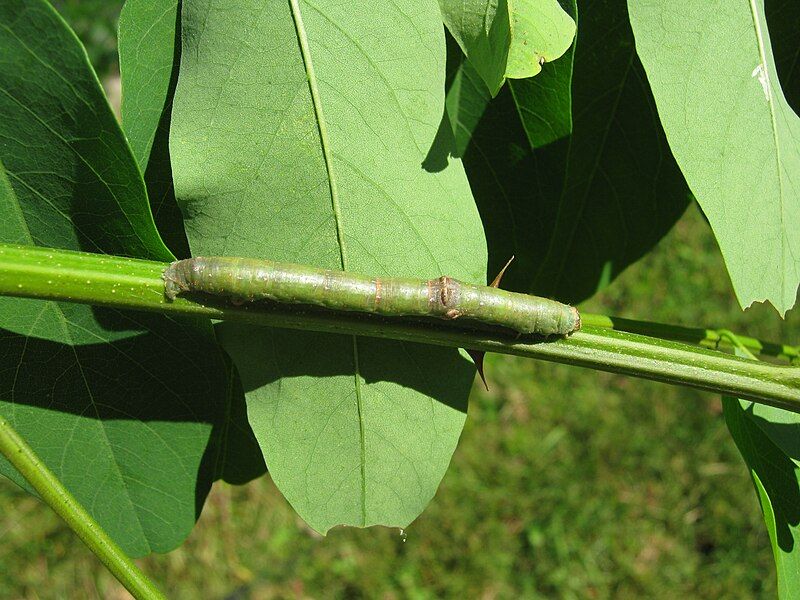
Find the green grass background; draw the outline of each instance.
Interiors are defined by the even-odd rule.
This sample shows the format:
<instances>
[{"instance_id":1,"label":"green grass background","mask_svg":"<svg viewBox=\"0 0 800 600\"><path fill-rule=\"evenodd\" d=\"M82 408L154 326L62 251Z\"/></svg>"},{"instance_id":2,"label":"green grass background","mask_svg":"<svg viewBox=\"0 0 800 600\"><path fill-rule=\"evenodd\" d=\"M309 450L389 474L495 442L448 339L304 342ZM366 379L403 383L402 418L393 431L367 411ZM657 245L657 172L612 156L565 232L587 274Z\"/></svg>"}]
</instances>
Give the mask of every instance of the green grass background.
<instances>
[{"instance_id":1,"label":"green grass background","mask_svg":"<svg viewBox=\"0 0 800 600\"><path fill-rule=\"evenodd\" d=\"M397 529L335 529L324 539L308 529L290 508L267 476L243 487L216 486L192 535L179 550L138 561L172 598L264 599L269 598L489 598L742 598L775 597L775 579L769 543L748 473L725 427L718 396L576 368L502 356L488 356L486 369L491 391L476 385L470 402L468 422L450 468L432 504L402 537ZM624 273L610 288L582 306L585 310L641 319L728 328L770 339L800 342L800 311L795 310L784 323L770 307L758 306L744 313L738 308L714 238L694 205L654 252ZM5 480L0 481L0 598L127 598L126 593L67 528L46 507ZM75 0L58 4L87 45L100 73L114 72L114 22L120 6L117 2Z\"/></svg>"}]
</instances>

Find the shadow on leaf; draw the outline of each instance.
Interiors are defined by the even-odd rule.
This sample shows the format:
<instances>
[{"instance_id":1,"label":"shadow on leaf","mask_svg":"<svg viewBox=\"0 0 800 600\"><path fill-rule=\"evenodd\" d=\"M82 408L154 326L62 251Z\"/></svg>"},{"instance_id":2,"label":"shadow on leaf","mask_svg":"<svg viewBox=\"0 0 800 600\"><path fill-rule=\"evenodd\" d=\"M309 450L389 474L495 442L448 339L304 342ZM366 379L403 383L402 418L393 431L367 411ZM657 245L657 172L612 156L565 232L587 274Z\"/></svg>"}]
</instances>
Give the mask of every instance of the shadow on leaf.
<instances>
[{"instance_id":1,"label":"shadow on leaf","mask_svg":"<svg viewBox=\"0 0 800 600\"><path fill-rule=\"evenodd\" d=\"M683 214L691 196L667 143L645 75L636 54L625 3L600 4L580 3L578 36L572 66L562 58L528 82L509 81L491 102L467 64L459 65L449 57L448 68L461 70L449 78L448 110L454 131L443 133L444 121L424 165L429 169L438 169L447 162L448 142L451 156L461 154L485 228L489 251L489 273L497 272L512 254L517 258L503 283L510 289L542 295L573 303L586 299L647 253ZM543 135L547 120L562 115L571 110L571 135ZM535 87L569 90L567 95L545 94ZM556 106L541 106L543 97Z\"/></svg>"},{"instance_id":2,"label":"shadow on leaf","mask_svg":"<svg viewBox=\"0 0 800 600\"><path fill-rule=\"evenodd\" d=\"M213 481L219 477L233 483L244 483L266 472L264 463L246 419L243 395L222 359L218 346L197 323L153 315L104 310L104 322L115 325L110 331L140 331L105 343L69 345L0 330L0 410L46 463L119 543L135 555L167 551L181 542L198 516ZM24 483L7 463L0 461L1 471L25 487ZM80 328L80 323L65 323L65 328Z\"/></svg>"},{"instance_id":3,"label":"shadow on leaf","mask_svg":"<svg viewBox=\"0 0 800 600\"><path fill-rule=\"evenodd\" d=\"M235 360L241 374L245 393L274 383L280 385L281 378L351 376L357 371L353 361L352 336L256 327L232 323L222 323L216 326L217 333ZM389 381L437 399L462 413L467 412L467 400L475 370L474 364L456 349L406 342L359 337L359 374L367 384L382 381ZM257 346L252 343L256 334L260 342ZM454 384L462 389L454 393ZM442 377L440 373L448 373L451 377Z\"/></svg>"},{"instance_id":4,"label":"shadow on leaf","mask_svg":"<svg viewBox=\"0 0 800 600\"><path fill-rule=\"evenodd\" d=\"M766 420L754 414L754 406L751 402L747 408L743 408L739 400L724 397L723 402L725 419L734 440L750 470L755 474L754 483L758 489L760 483L767 497L761 497L762 503L768 500L774 520L774 535L779 549L787 554L792 552L796 543L795 532L800 523L800 468L796 462L800 457L800 446L797 442L797 424L781 423ZM770 512L762 506L766 514ZM772 528L768 519L767 526Z\"/></svg>"}]
</instances>

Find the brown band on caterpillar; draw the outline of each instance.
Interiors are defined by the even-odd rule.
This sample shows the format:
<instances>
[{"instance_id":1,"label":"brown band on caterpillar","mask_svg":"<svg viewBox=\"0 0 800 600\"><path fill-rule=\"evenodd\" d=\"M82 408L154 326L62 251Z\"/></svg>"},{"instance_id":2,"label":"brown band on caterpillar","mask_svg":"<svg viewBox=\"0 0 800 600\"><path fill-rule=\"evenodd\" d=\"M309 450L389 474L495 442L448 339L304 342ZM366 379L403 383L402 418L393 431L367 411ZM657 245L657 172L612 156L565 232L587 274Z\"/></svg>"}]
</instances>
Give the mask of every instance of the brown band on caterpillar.
<instances>
[{"instance_id":1,"label":"brown band on caterpillar","mask_svg":"<svg viewBox=\"0 0 800 600\"><path fill-rule=\"evenodd\" d=\"M460 319L526 334L546 336L571 334L580 328L580 316L575 308L549 299L502 290L497 287L468 284L446 276L424 281L410 278L375 278L341 271L263 260L227 257L197 257L172 263L164 272L165 296L171 300L185 292L202 292L247 301L264 299L291 304L310 304L334 310L363 312L393 317L429 317L449 320ZM492 285L500 284L498 276Z\"/></svg>"}]
</instances>

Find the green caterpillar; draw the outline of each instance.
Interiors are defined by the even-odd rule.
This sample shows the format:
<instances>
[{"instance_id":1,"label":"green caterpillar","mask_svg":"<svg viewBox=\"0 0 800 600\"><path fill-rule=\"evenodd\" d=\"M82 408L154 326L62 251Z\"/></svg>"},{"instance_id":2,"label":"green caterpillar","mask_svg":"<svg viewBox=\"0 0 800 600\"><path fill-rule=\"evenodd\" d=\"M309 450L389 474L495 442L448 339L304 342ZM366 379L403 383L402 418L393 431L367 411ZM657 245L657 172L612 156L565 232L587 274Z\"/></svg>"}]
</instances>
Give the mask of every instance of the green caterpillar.
<instances>
[{"instance_id":1,"label":"green caterpillar","mask_svg":"<svg viewBox=\"0 0 800 600\"><path fill-rule=\"evenodd\" d=\"M568 335L580 329L581 321L577 308L548 299L502 290L496 287L502 272L491 286L467 284L446 276L430 280L406 278L377 278L341 271L263 260L229 257L196 257L174 262L164 271L165 295L170 301L182 292L201 292L251 301L264 299L284 303L314 305L341 311L354 311L393 317L430 317L448 320L463 319L509 329L522 334L534 334L543 336Z\"/></svg>"}]
</instances>

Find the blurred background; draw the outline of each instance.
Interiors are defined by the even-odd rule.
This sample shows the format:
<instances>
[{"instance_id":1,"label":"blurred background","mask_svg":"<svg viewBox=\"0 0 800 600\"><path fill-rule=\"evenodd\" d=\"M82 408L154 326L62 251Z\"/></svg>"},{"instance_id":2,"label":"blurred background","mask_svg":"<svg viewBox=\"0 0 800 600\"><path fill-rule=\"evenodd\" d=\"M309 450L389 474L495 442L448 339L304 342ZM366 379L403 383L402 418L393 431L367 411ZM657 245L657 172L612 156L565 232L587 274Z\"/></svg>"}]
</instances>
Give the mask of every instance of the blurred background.
<instances>
[{"instance_id":1,"label":"blurred background","mask_svg":"<svg viewBox=\"0 0 800 600\"><path fill-rule=\"evenodd\" d=\"M725 428L718 396L576 368L493 355L485 360L490 391L474 386L466 428L449 470L431 506L402 535L397 529L335 529L324 538L305 527L267 476L242 487L215 485L194 532L180 549L138 561L171 598L267 599L272 598L510 598L630 598L775 598L776 584L769 541L748 472ZM605 291L580 307L584 310L646 320L727 328L772 340L800 343L800 310L795 309L784 323L772 308L758 305L744 313L738 307L714 238L694 204L653 253L628 270ZM127 593L49 509L5 479L0 479L0 598L129 598ZM113 102L119 102L115 31L121 0L63 0L54 3L81 38Z\"/></svg>"}]
</instances>

